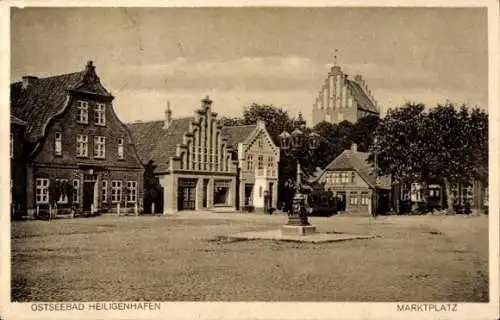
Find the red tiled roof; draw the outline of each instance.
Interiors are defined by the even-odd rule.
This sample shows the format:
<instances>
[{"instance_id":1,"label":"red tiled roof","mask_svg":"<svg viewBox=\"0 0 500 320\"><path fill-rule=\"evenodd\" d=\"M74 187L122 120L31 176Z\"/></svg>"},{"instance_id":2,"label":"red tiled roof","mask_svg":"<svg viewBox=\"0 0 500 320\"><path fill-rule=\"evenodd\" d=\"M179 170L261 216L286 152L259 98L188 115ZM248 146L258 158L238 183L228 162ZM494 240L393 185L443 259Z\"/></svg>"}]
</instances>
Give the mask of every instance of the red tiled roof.
<instances>
[{"instance_id":1,"label":"red tiled roof","mask_svg":"<svg viewBox=\"0 0 500 320\"><path fill-rule=\"evenodd\" d=\"M43 130L49 122L64 106L69 90L78 90L84 92L90 91L99 95L112 96L99 84L99 79L95 73L94 67L90 63L84 71L43 78L34 78L30 79L28 87L24 88L22 82L18 82L11 84L11 112L15 117L26 120L27 124L27 128L26 133L29 140L35 141L41 138L44 134Z\"/></svg>"},{"instance_id":2,"label":"red tiled roof","mask_svg":"<svg viewBox=\"0 0 500 320\"><path fill-rule=\"evenodd\" d=\"M324 172L328 171L355 170L364 181L371 187L375 187L376 183L376 178L373 172L373 167L368 161L369 153L353 151L351 150L345 150L329 164L325 168ZM379 188L386 188L390 189L390 182L388 177L383 176L379 178Z\"/></svg>"},{"instance_id":3,"label":"red tiled roof","mask_svg":"<svg viewBox=\"0 0 500 320\"><path fill-rule=\"evenodd\" d=\"M170 157L175 157L177 144L182 144L183 137L184 133L188 132L190 123L196 120L194 117L188 117L184 118L173 119L169 127L164 130L164 121L141 122L125 124L131 133L140 159L145 164L151 160L156 164L156 171L163 171L167 170Z\"/></svg>"},{"instance_id":4,"label":"red tiled roof","mask_svg":"<svg viewBox=\"0 0 500 320\"><path fill-rule=\"evenodd\" d=\"M237 148L237 144L244 141L257 127L257 125L244 125L240 126L226 126L222 128L222 135L227 139L228 147L235 149Z\"/></svg>"}]
</instances>

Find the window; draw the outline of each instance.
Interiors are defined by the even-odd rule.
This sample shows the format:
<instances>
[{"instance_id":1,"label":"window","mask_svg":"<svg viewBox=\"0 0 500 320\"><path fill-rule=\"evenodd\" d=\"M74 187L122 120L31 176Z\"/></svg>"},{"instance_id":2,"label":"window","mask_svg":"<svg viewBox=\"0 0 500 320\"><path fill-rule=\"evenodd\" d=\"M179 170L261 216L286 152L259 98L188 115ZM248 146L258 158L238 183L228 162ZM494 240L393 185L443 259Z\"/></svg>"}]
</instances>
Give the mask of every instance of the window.
<instances>
[{"instance_id":1,"label":"window","mask_svg":"<svg viewBox=\"0 0 500 320\"><path fill-rule=\"evenodd\" d=\"M95 118L95 124L98 125L104 126L106 123L105 108L105 104L100 103L98 104L97 104L94 110Z\"/></svg>"},{"instance_id":2,"label":"window","mask_svg":"<svg viewBox=\"0 0 500 320\"><path fill-rule=\"evenodd\" d=\"M355 192L351 192L350 195L350 204L353 205L357 205L358 203L358 194Z\"/></svg>"},{"instance_id":3,"label":"window","mask_svg":"<svg viewBox=\"0 0 500 320\"><path fill-rule=\"evenodd\" d=\"M121 194L122 182L120 181L112 181L111 186L111 192L112 190L111 197L111 201L114 203L120 202L121 200Z\"/></svg>"},{"instance_id":4,"label":"window","mask_svg":"<svg viewBox=\"0 0 500 320\"><path fill-rule=\"evenodd\" d=\"M88 155L88 136L86 135L78 135L77 138L77 150L76 155L80 157L87 157Z\"/></svg>"},{"instance_id":5,"label":"window","mask_svg":"<svg viewBox=\"0 0 500 320\"><path fill-rule=\"evenodd\" d=\"M472 184L468 183L469 184L464 184L462 190L464 204L466 202L472 203L474 193Z\"/></svg>"},{"instance_id":6,"label":"window","mask_svg":"<svg viewBox=\"0 0 500 320\"><path fill-rule=\"evenodd\" d=\"M118 155L119 159L123 159L124 157L124 144L123 146L124 141L121 137L119 140L118 138Z\"/></svg>"},{"instance_id":7,"label":"window","mask_svg":"<svg viewBox=\"0 0 500 320\"><path fill-rule=\"evenodd\" d=\"M368 205L369 203L369 196L367 192L362 192L361 195L361 204L364 205Z\"/></svg>"},{"instance_id":8,"label":"window","mask_svg":"<svg viewBox=\"0 0 500 320\"><path fill-rule=\"evenodd\" d=\"M332 176L333 183L335 184L339 184L340 182L340 176L338 172L334 172Z\"/></svg>"},{"instance_id":9,"label":"window","mask_svg":"<svg viewBox=\"0 0 500 320\"><path fill-rule=\"evenodd\" d=\"M262 198L263 194L263 187L261 186L259 186L259 197Z\"/></svg>"},{"instance_id":10,"label":"window","mask_svg":"<svg viewBox=\"0 0 500 320\"><path fill-rule=\"evenodd\" d=\"M108 185L108 181L107 180L103 180L102 183L102 194L101 192L102 198L102 202L104 203L108 201L107 199L108 197L107 189Z\"/></svg>"},{"instance_id":11,"label":"window","mask_svg":"<svg viewBox=\"0 0 500 320\"><path fill-rule=\"evenodd\" d=\"M137 182L135 181L128 181L127 184L128 191L129 191L127 195L127 202L131 203L135 203L136 202L137 194Z\"/></svg>"},{"instance_id":12,"label":"window","mask_svg":"<svg viewBox=\"0 0 500 320\"><path fill-rule=\"evenodd\" d=\"M268 156L267 163L268 169L272 169L274 166L274 158L272 156Z\"/></svg>"},{"instance_id":13,"label":"window","mask_svg":"<svg viewBox=\"0 0 500 320\"><path fill-rule=\"evenodd\" d=\"M37 178L36 181L36 203L39 204L48 204L49 200L49 195L48 191L49 187L49 179L43 178Z\"/></svg>"},{"instance_id":14,"label":"window","mask_svg":"<svg viewBox=\"0 0 500 320\"><path fill-rule=\"evenodd\" d=\"M105 137L99 136L95 136L94 139L94 157L97 158L105 158Z\"/></svg>"},{"instance_id":15,"label":"window","mask_svg":"<svg viewBox=\"0 0 500 320\"><path fill-rule=\"evenodd\" d=\"M76 179L74 179L73 182L73 186L74 190L73 195L73 203L78 203L79 201L79 183L80 181Z\"/></svg>"},{"instance_id":16,"label":"window","mask_svg":"<svg viewBox=\"0 0 500 320\"><path fill-rule=\"evenodd\" d=\"M263 169L264 167L264 157L261 155L259 155L258 158L258 169Z\"/></svg>"},{"instance_id":17,"label":"window","mask_svg":"<svg viewBox=\"0 0 500 320\"><path fill-rule=\"evenodd\" d=\"M77 104L78 104L77 107L78 113L77 122L82 123L88 123L88 102L86 101L78 101Z\"/></svg>"},{"instance_id":18,"label":"window","mask_svg":"<svg viewBox=\"0 0 500 320\"><path fill-rule=\"evenodd\" d=\"M248 156L247 154L247 170L253 170L253 155L249 154Z\"/></svg>"},{"instance_id":19,"label":"window","mask_svg":"<svg viewBox=\"0 0 500 320\"><path fill-rule=\"evenodd\" d=\"M353 170L353 172L351 172L351 183L354 183L355 181L356 174Z\"/></svg>"},{"instance_id":20,"label":"window","mask_svg":"<svg viewBox=\"0 0 500 320\"><path fill-rule=\"evenodd\" d=\"M489 199L488 187L485 187L484 189L483 206L488 206L489 204L488 198Z\"/></svg>"},{"instance_id":21,"label":"window","mask_svg":"<svg viewBox=\"0 0 500 320\"><path fill-rule=\"evenodd\" d=\"M62 133L60 132L56 132L55 135L55 154L57 155L61 155L62 153Z\"/></svg>"},{"instance_id":22,"label":"window","mask_svg":"<svg viewBox=\"0 0 500 320\"><path fill-rule=\"evenodd\" d=\"M57 201L58 204L67 204L68 202L68 196L66 195L61 194L58 200ZM62 184L63 183L69 181L66 179L55 179L56 183Z\"/></svg>"},{"instance_id":23,"label":"window","mask_svg":"<svg viewBox=\"0 0 500 320\"><path fill-rule=\"evenodd\" d=\"M344 119L344 117L342 113L338 113L338 119L336 119L340 122L342 122Z\"/></svg>"}]
</instances>

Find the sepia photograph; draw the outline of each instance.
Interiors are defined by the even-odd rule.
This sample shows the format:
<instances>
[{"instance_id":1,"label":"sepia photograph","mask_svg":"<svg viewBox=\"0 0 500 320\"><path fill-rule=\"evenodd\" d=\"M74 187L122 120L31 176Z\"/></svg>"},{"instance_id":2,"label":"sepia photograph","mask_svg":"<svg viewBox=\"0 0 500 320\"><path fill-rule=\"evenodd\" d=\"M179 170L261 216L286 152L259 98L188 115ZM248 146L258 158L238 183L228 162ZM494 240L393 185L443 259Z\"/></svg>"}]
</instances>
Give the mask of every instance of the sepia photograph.
<instances>
[{"instance_id":1,"label":"sepia photograph","mask_svg":"<svg viewBox=\"0 0 500 320\"><path fill-rule=\"evenodd\" d=\"M10 186L10 219L3 219L10 274L1 273L11 289L4 301L21 306L32 316L68 311L74 318L87 312L116 312L116 318L131 312L147 316L168 311L165 302L272 302L393 303L391 311L403 318L454 318L468 303L492 312L486 319L498 318L498 239L498 227L490 222L498 223L498 177L492 176L492 109L499 107L492 93L491 56L491 10L499 10L497 5L444 7L269 6L225 7L8 7L9 57L8 88L3 88L10 118L10 139L3 152L11 178L3 177L5 194ZM484 319L484 315L468 313L468 319ZM240 318L257 318L249 314L238 314Z\"/></svg>"}]
</instances>

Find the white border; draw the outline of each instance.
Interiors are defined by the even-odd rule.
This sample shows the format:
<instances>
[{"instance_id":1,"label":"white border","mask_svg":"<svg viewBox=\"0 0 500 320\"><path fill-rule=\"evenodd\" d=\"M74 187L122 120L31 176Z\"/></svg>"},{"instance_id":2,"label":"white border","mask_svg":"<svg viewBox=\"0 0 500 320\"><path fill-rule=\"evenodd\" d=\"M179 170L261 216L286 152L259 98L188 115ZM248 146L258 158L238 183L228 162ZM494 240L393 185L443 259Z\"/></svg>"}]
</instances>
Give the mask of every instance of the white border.
<instances>
[{"instance_id":1,"label":"white border","mask_svg":"<svg viewBox=\"0 0 500 320\"><path fill-rule=\"evenodd\" d=\"M138 7L161 7L166 5L170 7L257 6L283 6L312 7L331 6L356 7L488 7L489 79L490 153L490 174L489 185L490 193L489 236L490 262L489 266L490 300L489 304L473 303L458 303L458 312L397 312L397 303L297 303L293 302L283 303L245 302L241 303L205 302L169 302L161 303L161 312L31 312L29 303L10 303L10 255L9 188L10 163L1 167L0 183L1 193L0 229L2 255L0 268L2 284L0 294L0 317L8 319L73 319L92 318L135 319L139 318L158 319L325 319L341 318L370 319L433 319L437 318L468 319L499 319L499 228L498 165L500 161L498 154L499 148L499 95L500 91L499 72L499 2L494 0L415 1L373 0L363 3L354 0L344 1L314 1L314 3L294 0L282 1L241 1L220 0L215 2L197 1L150 1L143 3L136 1L88 1L36 0L32 1L20 1L0 2L0 94L1 101L0 112L1 123L0 128L0 147L6 151L8 147L9 116L10 50L10 7L38 6L49 7L59 6Z\"/></svg>"}]
</instances>

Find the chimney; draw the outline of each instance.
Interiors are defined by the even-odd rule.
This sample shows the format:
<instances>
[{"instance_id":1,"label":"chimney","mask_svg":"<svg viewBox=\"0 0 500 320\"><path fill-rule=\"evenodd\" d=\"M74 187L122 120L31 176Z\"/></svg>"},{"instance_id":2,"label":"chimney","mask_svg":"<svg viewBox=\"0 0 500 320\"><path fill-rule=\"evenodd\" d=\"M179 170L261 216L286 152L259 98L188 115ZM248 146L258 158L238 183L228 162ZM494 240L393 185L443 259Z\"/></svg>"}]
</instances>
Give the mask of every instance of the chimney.
<instances>
[{"instance_id":1,"label":"chimney","mask_svg":"<svg viewBox=\"0 0 500 320\"><path fill-rule=\"evenodd\" d=\"M356 74L354 78L355 81L361 84L362 82L363 84L363 80L362 75L358 74Z\"/></svg>"},{"instance_id":2,"label":"chimney","mask_svg":"<svg viewBox=\"0 0 500 320\"><path fill-rule=\"evenodd\" d=\"M170 101L168 101L167 104L167 109L165 111L165 118L164 127L162 128L166 129L169 128L172 122L172 112L170 106Z\"/></svg>"},{"instance_id":3,"label":"chimney","mask_svg":"<svg viewBox=\"0 0 500 320\"><path fill-rule=\"evenodd\" d=\"M357 152L357 144L355 143L354 142L351 146L351 151L353 152Z\"/></svg>"},{"instance_id":4,"label":"chimney","mask_svg":"<svg viewBox=\"0 0 500 320\"><path fill-rule=\"evenodd\" d=\"M257 127L264 128L265 130L265 122L262 120L257 120Z\"/></svg>"},{"instance_id":5,"label":"chimney","mask_svg":"<svg viewBox=\"0 0 500 320\"><path fill-rule=\"evenodd\" d=\"M33 76L23 76L22 79L22 87L23 89L27 89L32 83L38 79L37 77Z\"/></svg>"},{"instance_id":6,"label":"chimney","mask_svg":"<svg viewBox=\"0 0 500 320\"><path fill-rule=\"evenodd\" d=\"M212 99L211 101L208 95L203 99L201 100L202 104L202 106L204 110L210 108L212 103Z\"/></svg>"}]
</instances>

